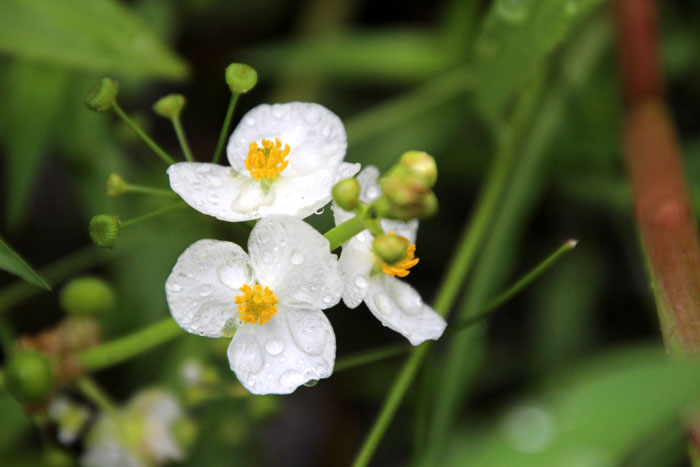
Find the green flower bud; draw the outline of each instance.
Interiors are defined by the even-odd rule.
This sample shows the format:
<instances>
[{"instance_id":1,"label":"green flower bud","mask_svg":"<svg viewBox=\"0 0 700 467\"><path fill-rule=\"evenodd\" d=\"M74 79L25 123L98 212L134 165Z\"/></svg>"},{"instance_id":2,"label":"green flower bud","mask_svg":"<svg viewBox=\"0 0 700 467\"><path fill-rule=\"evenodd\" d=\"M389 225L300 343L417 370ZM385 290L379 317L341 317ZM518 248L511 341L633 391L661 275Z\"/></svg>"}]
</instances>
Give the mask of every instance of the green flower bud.
<instances>
[{"instance_id":1,"label":"green flower bud","mask_svg":"<svg viewBox=\"0 0 700 467\"><path fill-rule=\"evenodd\" d=\"M112 248L115 244L116 240L118 236L121 222L117 215L102 214L93 217L90 222L89 227L89 233L92 240L97 246L104 248Z\"/></svg>"},{"instance_id":2,"label":"green flower bud","mask_svg":"<svg viewBox=\"0 0 700 467\"><path fill-rule=\"evenodd\" d=\"M91 88L85 96L85 104L88 109L98 112L104 112L110 109L115 104L118 91L118 83L110 78L102 78L93 84Z\"/></svg>"},{"instance_id":3,"label":"green flower bud","mask_svg":"<svg viewBox=\"0 0 700 467\"><path fill-rule=\"evenodd\" d=\"M231 91L234 94L246 93L254 88L257 82L257 73L255 69L248 65L239 63L232 63L226 68L225 75L225 80Z\"/></svg>"},{"instance_id":4,"label":"green flower bud","mask_svg":"<svg viewBox=\"0 0 700 467\"><path fill-rule=\"evenodd\" d=\"M431 189L427 186L422 176L402 165L395 165L380 181L380 185L384 194L388 197L391 202L400 206L405 206L417 203L424 194Z\"/></svg>"},{"instance_id":5,"label":"green flower bud","mask_svg":"<svg viewBox=\"0 0 700 467\"><path fill-rule=\"evenodd\" d=\"M419 214L415 217L422 218L426 218L431 217L436 214L439 208L438 200L436 195L431 191L424 196L421 201L420 210Z\"/></svg>"},{"instance_id":6,"label":"green flower bud","mask_svg":"<svg viewBox=\"0 0 700 467\"><path fill-rule=\"evenodd\" d=\"M374 238L372 245L375 252L382 260L388 264L393 264L402 259L411 243L405 237L389 234L384 234Z\"/></svg>"},{"instance_id":7,"label":"green flower bud","mask_svg":"<svg viewBox=\"0 0 700 467\"><path fill-rule=\"evenodd\" d=\"M23 403L38 403L47 399L52 390L52 371L49 361L41 354L33 350L22 350L11 357L6 367L5 376L5 384L8 391L18 400Z\"/></svg>"},{"instance_id":8,"label":"green flower bud","mask_svg":"<svg viewBox=\"0 0 700 467\"><path fill-rule=\"evenodd\" d=\"M344 210L351 211L358 205L361 188L359 182L354 178L347 178L338 182L332 189L332 195L335 202Z\"/></svg>"},{"instance_id":9,"label":"green flower bud","mask_svg":"<svg viewBox=\"0 0 700 467\"><path fill-rule=\"evenodd\" d=\"M423 178L425 185L432 188L435 184L437 180L437 166L434 158L425 152L419 151L409 151L401 155L400 164L406 167L413 172L419 175Z\"/></svg>"},{"instance_id":10,"label":"green flower bud","mask_svg":"<svg viewBox=\"0 0 700 467\"><path fill-rule=\"evenodd\" d=\"M74 315L97 315L112 309L115 302L115 296L113 290L107 283L100 279L93 277L83 277L70 281L61 291L59 299L61 307L66 313Z\"/></svg>"},{"instance_id":11,"label":"green flower bud","mask_svg":"<svg viewBox=\"0 0 700 467\"><path fill-rule=\"evenodd\" d=\"M185 97L179 94L170 94L161 98L152 106L155 113L165 118L173 119L179 116L186 103Z\"/></svg>"},{"instance_id":12,"label":"green flower bud","mask_svg":"<svg viewBox=\"0 0 700 467\"><path fill-rule=\"evenodd\" d=\"M113 173L108 176L106 183L106 195L109 197L116 197L122 195L128 191L128 185L123 178L119 175Z\"/></svg>"}]
</instances>

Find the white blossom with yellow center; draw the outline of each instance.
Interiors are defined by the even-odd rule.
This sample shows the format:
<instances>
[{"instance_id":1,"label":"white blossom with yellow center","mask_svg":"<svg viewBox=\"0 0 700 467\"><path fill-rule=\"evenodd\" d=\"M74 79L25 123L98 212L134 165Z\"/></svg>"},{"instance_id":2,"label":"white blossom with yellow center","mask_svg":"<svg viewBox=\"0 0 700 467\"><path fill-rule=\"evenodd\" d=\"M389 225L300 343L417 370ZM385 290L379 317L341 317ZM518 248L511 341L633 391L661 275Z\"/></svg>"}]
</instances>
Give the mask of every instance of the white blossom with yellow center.
<instances>
[{"instance_id":1,"label":"white blossom with yellow center","mask_svg":"<svg viewBox=\"0 0 700 467\"><path fill-rule=\"evenodd\" d=\"M328 240L303 221L284 214L261 219L252 230L248 242L248 255L235 243L213 240L200 240L189 247L180 257L166 283L166 295L172 316L182 328L191 333L211 337L233 336L228 352L230 366L243 386L254 394L288 394L304 383L330 376L334 367L336 345L333 329L322 310L333 306L340 301L343 287L336 256L330 253Z\"/></svg>"},{"instance_id":2,"label":"white blossom with yellow center","mask_svg":"<svg viewBox=\"0 0 700 467\"><path fill-rule=\"evenodd\" d=\"M230 167L210 163L182 162L171 165L168 170L171 188L196 210L221 220L235 222L256 219L275 214L285 214L304 219L328 203L332 186L338 181L357 173L360 164L343 163L347 145L346 134L342 121L333 113L319 104L294 102L286 104L260 105L249 111L231 135L226 149Z\"/></svg>"},{"instance_id":3,"label":"white blossom with yellow center","mask_svg":"<svg viewBox=\"0 0 700 467\"><path fill-rule=\"evenodd\" d=\"M372 249L372 236L366 229L344 244L339 262L339 268L344 281L343 302L350 308L356 308L363 300L370 310L384 325L406 337L415 346L429 339L437 340L442 334L446 326L445 320L423 301L415 289L396 277L406 277L418 261L414 258L416 233L418 226L418 220L405 222L383 219L380 224L386 233L392 232L408 239L411 245L403 258L393 265L388 265L380 260ZM377 182L380 173L376 167L366 166L357 177L362 189L360 199L366 203L380 196L381 192ZM342 209L334 203L333 209L336 225L351 218L354 214Z\"/></svg>"}]
</instances>

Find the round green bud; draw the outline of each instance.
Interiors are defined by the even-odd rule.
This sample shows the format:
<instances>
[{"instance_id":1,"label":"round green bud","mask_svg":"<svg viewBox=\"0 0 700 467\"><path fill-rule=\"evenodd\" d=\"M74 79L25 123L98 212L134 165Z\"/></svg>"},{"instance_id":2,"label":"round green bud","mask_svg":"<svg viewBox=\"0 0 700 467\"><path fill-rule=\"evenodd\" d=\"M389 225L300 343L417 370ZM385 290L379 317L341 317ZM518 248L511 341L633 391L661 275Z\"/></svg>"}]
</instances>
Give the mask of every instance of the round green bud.
<instances>
[{"instance_id":1,"label":"round green bud","mask_svg":"<svg viewBox=\"0 0 700 467\"><path fill-rule=\"evenodd\" d=\"M248 65L240 63L232 63L226 68L225 77L226 82L232 93L236 94L245 93L253 89L257 82L257 73L255 69Z\"/></svg>"},{"instance_id":2,"label":"round green bud","mask_svg":"<svg viewBox=\"0 0 700 467\"><path fill-rule=\"evenodd\" d=\"M410 246L410 242L405 237L389 234L384 234L374 238L372 245L375 252L383 261L389 264L393 264L400 260L404 257L406 250Z\"/></svg>"},{"instance_id":3,"label":"round green bud","mask_svg":"<svg viewBox=\"0 0 700 467\"><path fill-rule=\"evenodd\" d=\"M89 233L92 240L97 246L104 248L111 248L114 246L119 233L120 225L120 219L115 215L102 214L93 217L89 224Z\"/></svg>"},{"instance_id":4,"label":"round green bud","mask_svg":"<svg viewBox=\"0 0 700 467\"><path fill-rule=\"evenodd\" d=\"M421 200L421 207L419 215L416 217L422 218L426 218L431 217L436 214L439 208L438 200L436 195L431 191L424 196Z\"/></svg>"},{"instance_id":5,"label":"round green bud","mask_svg":"<svg viewBox=\"0 0 700 467\"><path fill-rule=\"evenodd\" d=\"M333 200L344 210L351 211L355 209L359 202L359 197L361 189L359 182L354 178L347 178L336 183L332 189Z\"/></svg>"},{"instance_id":6,"label":"round green bud","mask_svg":"<svg viewBox=\"0 0 700 467\"><path fill-rule=\"evenodd\" d=\"M108 311L113 308L115 301L115 296L111 287L104 281L95 277L81 277L71 281L61 290L59 299L61 307L66 313L73 315L97 315Z\"/></svg>"},{"instance_id":7,"label":"round green bud","mask_svg":"<svg viewBox=\"0 0 700 467\"><path fill-rule=\"evenodd\" d=\"M124 179L120 175L112 173L108 177L106 183L106 195L109 197L116 197L122 195L128 191L128 185Z\"/></svg>"},{"instance_id":8,"label":"round green bud","mask_svg":"<svg viewBox=\"0 0 700 467\"><path fill-rule=\"evenodd\" d=\"M161 98L152 106L155 113L165 118L173 119L179 116L186 103L185 97L179 94L170 94Z\"/></svg>"},{"instance_id":9,"label":"round green bud","mask_svg":"<svg viewBox=\"0 0 700 467\"><path fill-rule=\"evenodd\" d=\"M401 156L400 163L402 165L423 178L425 184L429 187L433 187L437 180L437 166L434 158L425 152L421 151L408 151Z\"/></svg>"},{"instance_id":10,"label":"round green bud","mask_svg":"<svg viewBox=\"0 0 700 467\"><path fill-rule=\"evenodd\" d=\"M23 403L38 403L47 399L52 390L52 371L51 366L47 359L37 351L31 350L21 350L11 357L6 367L5 374L5 384L8 391L18 400Z\"/></svg>"},{"instance_id":11,"label":"round green bud","mask_svg":"<svg viewBox=\"0 0 700 467\"><path fill-rule=\"evenodd\" d=\"M93 85L85 96L85 104L88 109L98 112L104 112L110 109L115 104L118 91L118 83L110 78L102 78L93 84Z\"/></svg>"}]
</instances>

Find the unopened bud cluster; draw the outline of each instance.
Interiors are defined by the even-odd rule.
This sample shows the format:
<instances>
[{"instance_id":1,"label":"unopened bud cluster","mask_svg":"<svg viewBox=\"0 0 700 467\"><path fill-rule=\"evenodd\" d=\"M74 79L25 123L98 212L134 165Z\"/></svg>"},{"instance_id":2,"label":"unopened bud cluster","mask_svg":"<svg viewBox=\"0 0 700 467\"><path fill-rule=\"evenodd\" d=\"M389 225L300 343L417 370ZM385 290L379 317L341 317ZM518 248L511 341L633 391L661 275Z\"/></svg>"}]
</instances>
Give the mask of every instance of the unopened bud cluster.
<instances>
[{"instance_id":1,"label":"unopened bud cluster","mask_svg":"<svg viewBox=\"0 0 700 467\"><path fill-rule=\"evenodd\" d=\"M104 112L110 109L115 104L119 86L117 82L109 78L102 78L93 84L91 88L85 96L85 104L88 109L98 112Z\"/></svg>"},{"instance_id":2,"label":"unopened bud cluster","mask_svg":"<svg viewBox=\"0 0 700 467\"><path fill-rule=\"evenodd\" d=\"M115 215L102 214L93 217L89 224L89 234L93 242L98 246L104 248L112 248L115 244L119 233L121 220Z\"/></svg>"},{"instance_id":3,"label":"unopened bud cluster","mask_svg":"<svg viewBox=\"0 0 700 467\"><path fill-rule=\"evenodd\" d=\"M375 203L376 212L382 217L401 220L430 217L436 213L438 208L438 201L432 189L437 180L437 167L433 157L422 151L410 151L403 154L399 164L395 165L380 181L383 195Z\"/></svg>"}]
</instances>

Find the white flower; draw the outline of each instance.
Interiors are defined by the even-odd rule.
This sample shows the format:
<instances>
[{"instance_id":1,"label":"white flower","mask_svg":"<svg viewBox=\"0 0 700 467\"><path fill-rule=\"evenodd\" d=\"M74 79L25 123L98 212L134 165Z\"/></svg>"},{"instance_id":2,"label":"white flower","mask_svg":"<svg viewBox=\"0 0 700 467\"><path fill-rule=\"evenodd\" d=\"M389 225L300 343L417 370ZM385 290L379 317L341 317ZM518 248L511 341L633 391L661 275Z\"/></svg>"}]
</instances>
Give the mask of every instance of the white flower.
<instances>
[{"instance_id":1,"label":"white flower","mask_svg":"<svg viewBox=\"0 0 700 467\"><path fill-rule=\"evenodd\" d=\"M235 243L213 240L201 240L191 245L180 257L166 283L166 295L172 316L182 328L191 333L211 337L229 336L238 327L228 349L229 364L241 383L251 392L257 394L289 394L303 383L331 376L335 358L335 336L328 320L321 310L339 303L343 287L335 255L330 254L328 241L307 223L290 216L269 216L259 221L253 229L248 240L248 255Z\"/></svg>"},{"instance_id":2,"label":"white flower","mask_svg":"<svg viewBox=\"0 0 700 467\"><path fill-rule=\"evenodd\" d=\"M413 247L405 263L408 267L404 269L383 265L372 249L372 236L365 230L354 237L344 245L338 265L344 281L343 302L350 308L356 308L363 300L371 311L384 325L406 337L413 345L417 345L428 339L438 339L442 334L446 326L446 321L430 307L424 303L418 293L409 285L393 276L403 277L408 274L407 269L418 261L412 259ZM360 200L367 202L376 199L381 193L377 183L379 172L376 167L366 166L357 177L362 189ZM408 239L411 244L415 243L418 221L414 220L407 222L381 220L382 229L386 232L393 232ZM351 218L354 214L343 210L334 203L333 208L336 225Z\"/></svg>"},{"instance_id":3,"label":"white flower","mask_svg":"<svg viewBox=\"0 0 700 467\"><path fill-rule=\"evenodd\" d=\"M164 391L157 389L151 389L138 394L122 409L113 414L102 414L86 437L86 450L81 459L81 465L100 467L139 467L164 464L169 461L184 459L185 452L173 433L177 423L186 420L183 410L175 397Z\"/></svg>"},{"instance_id":4,"label":"white flower","mask_svg":"<svg viewBox=\"0 0 700 467\"><path fill-rule=\"evenodd\" d=\"M345 130L340 118L318 103L294 103L257 106L246 114L229 139L227 153L231 168L209 163L182 162L169 166L168 173L172 189L196 210L224 221L236 222L255 219L275 214L285 214L300 218L307 217L331 201L331 187L338 181L353 175L359 170L359 164L343 163L347 145Z\"/></svg>"}]
</instances>

